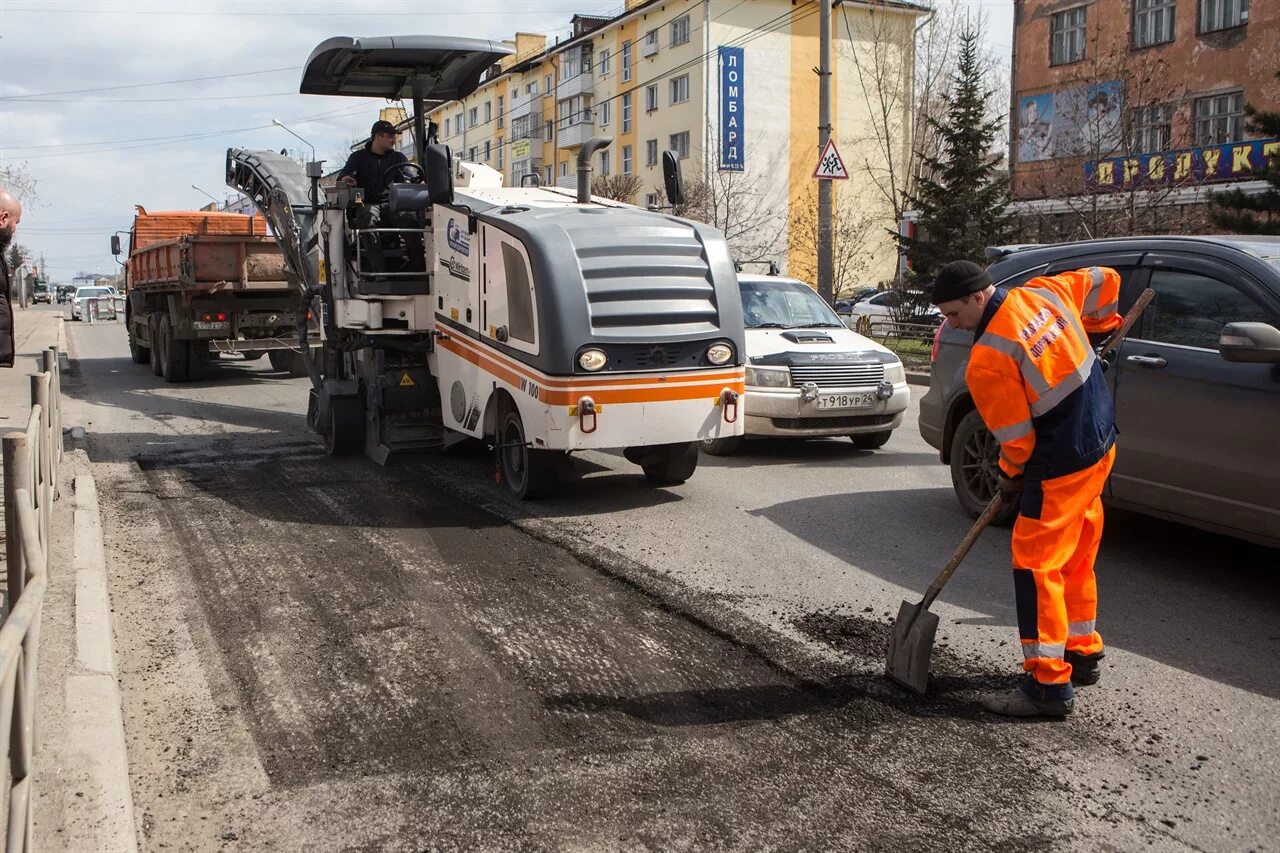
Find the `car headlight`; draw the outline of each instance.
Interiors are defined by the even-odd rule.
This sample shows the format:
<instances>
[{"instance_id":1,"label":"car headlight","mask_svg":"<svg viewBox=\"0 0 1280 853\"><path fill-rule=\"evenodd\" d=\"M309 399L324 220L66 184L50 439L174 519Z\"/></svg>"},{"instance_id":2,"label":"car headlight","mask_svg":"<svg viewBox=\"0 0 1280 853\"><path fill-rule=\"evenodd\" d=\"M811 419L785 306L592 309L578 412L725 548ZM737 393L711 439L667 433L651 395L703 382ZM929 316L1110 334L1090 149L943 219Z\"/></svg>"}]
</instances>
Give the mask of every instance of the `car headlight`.
<instances>
[{"instance_id":1,"label":"car headlight","mask_svg":"<svg viewBox=\"0 0 1280 853\"><path fill-rule=\"evenodd\" d=\"M723 365L732 360L734 354L732 346L722 343L719 343L711 345L706 352L707 359L711 364L718 365Z\"/></svg>"},{"instance_id":2,"label":"car headlight","mask_svg":"<svg viewBox=\"0 0 1280 853\"><path fill-rule=\"evenodd\" d=\"M768 387L791 387L791 378L789 369L785 367L757 367L747 366L746 371L746 382L747 386Z\"/></svg>"},{"instance_id":3,"label":"car headlight","mask_svg":"<svg viewBox=\"0 0 1280 853\"><path fill-rule=\"evenodd\" d=\"M905 383L905 370L902 363L899 361L885 366L884 376L885 380L894 384Z\"/></svg>"},{"instance_id":4,"label":"car headlight","mask_svg":"<svg viewBox=\"0 0 1280 853\"><path fill-rule=\"evenodd\" d=\"M583 370L595 372L601 369L607 364L608 358L606 354L600 349L588 349L580 353L578 357L578 363Z\"/></svg>"}]
</instances>

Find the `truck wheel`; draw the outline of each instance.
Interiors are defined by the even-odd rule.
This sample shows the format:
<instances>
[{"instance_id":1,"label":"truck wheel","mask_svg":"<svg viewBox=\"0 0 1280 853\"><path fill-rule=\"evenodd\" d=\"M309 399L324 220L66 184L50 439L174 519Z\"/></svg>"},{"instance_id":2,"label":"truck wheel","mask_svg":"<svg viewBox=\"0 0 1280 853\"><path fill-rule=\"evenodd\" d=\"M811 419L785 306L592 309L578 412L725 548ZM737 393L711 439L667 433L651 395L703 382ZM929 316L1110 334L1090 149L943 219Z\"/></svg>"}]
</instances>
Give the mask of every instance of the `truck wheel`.
<instances>
[{"instance_id":1,"label":"truck wheel","mask_svg":"<svg viewBox=\"0 0 1280 853\"><path fill-rule=\"evenodd\" d=\"M697 442L684 442L647 449L657 451L655 459L652 453L642 464L646 480L652 485L677 485L686 481L695 472L698 461Z\"/></svg>"},{"instance_id":2,"label":"truck wheel","mask_svg":"<svg viewBox=\"0 0 1280 853\"><path fill-rule=\"evenodd\" d=\"M851 435L850 438L857 449L864 450L874 450L883 446L889 439L893 430L885 430L876 432L856 434Z\"/></svg>"},{"instance_id":3,"label":"truck wheel","mask_svg":"<svg viewBox=\"0 0 1280 853\"><path fill-rule=\"evenodd\" d=\"M128 339L131 358L134 364L146 364L150 362L151 356L151 348L147 346L142 345L138 340L130 322L128 330Z\"/></svg>"},{"instance_id":4,"label":"truck wheel","mask_svg":"<svg viewBox=\"0 0 1280 853\"><path fill-rule=\"evenodd\" d=\"M149 320L150 342L150 346L149 361L153 374L159 377L163 375L162 350L159 344L159 325L158 318L153 314Z\"/></svg>"},{"instance_id":5,"label":"truck wheel","mask_svg":"<svg viewBox=\"0 0 1280 853\"><path fill-rule=\"evenodd\" d=\"M190 351L189 342L176 339L169 316L165 313L160 320L160 335L157 344L161 350L162 375L165 381L173 383L187 381L189 377L188 368Z\"/></svg>"},{"instance_id":6,"label":"truck wheel","mask_svg":"<svg viewBox=\"0 0 1280 853\"><path fill-rule=\"evenodd\" d=\"M244 361L254 361L259 359L266 353L263 351L243 351L242 354Z\"/></svg>"},{"instance_id":7,"label":"truck wheel","mask_svg":"<svg viewBox=\"0 0 1280 853\"><path fill-rule=\"evenodd\" d=\"M952 439L950 465L953 488L962 507L969 515L976 518L987 506L997 490L999 444L987 429L978 412L974 410L966 414L958 424ZM1006 526L1012 523L1017 514L1016 504L1001 509L992 521L993 525Z\"/></svg>"},{"instance_id":8,"label":"truck wheel","mask_svg":"<svg viewBox=\"0 0 1280 853\"><path fill-rule=\"evenodd\" d=\"M277 371L286 372L292 377L305 376L307 372L303 356L300 352L295 352L291 350L270 350L268 355L272 368Z\"/></svg>"},{"instance_id":9,"label":"truck wheel","mask_svg":"<svg viewBox=\"0 0 1280 853\"><path fill-rule=\"evenodd\" d=\"M525 500L543 496L553 489L564 455L556 451L540 450L530 448L519 412L514 405L507 404L500 413L498 429L496 433L497 479L517 498Z\"/></svg>"},{"instance_id":10,"label":"truck wheel","mask_svg":"<svg viewBox=\"0 0 1280 853\"><path fill-rule=\"evenodd\" d=\"M326 450L332 456L347 456L357 454L363 450L365 443L365 410L362 396L330 397L328 415L323 434L323 439Z\"/></svg>"},{"instance_id":11,"label":"truck wheel","mask_svg":"<svg viewBox=\"0 0 1280 853\"><path fill-rule=\"evenodd\" d=\"M187 348L187 365L186 380L191 381L197 381L203 377L210 358L210 352L208 342L200 340L185 341Z\"/></svg>"},{"instance_id":12,"label":"truck wheel","mask_svg":"<svg viewBox=\"0 0 1280 853\"><path fill-rule=\"evenodd\" d=\"M731 436L725 438L701 440L700 444L703 451L710 455L717 456L732 456L741 448L742 436Z\"/></svg>"}]
</instances>

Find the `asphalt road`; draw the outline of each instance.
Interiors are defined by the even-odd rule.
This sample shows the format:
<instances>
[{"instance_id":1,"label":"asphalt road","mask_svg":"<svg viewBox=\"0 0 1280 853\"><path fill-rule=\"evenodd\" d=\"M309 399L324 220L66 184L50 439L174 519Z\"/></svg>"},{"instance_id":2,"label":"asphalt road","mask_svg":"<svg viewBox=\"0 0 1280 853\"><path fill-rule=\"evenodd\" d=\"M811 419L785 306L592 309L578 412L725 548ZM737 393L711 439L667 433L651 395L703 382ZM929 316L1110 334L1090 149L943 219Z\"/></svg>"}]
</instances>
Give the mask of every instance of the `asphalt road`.
<instances>
[{"instance_id":1,"label":"asphalt road","mask_svg":"<svg viewBox=\"0 0 1280 853\"><path fill-rule=\"evenodd\" d=\"M1280 834L1280 561L1278 552L1119 512L1110 515L1100 561L1101 629L1110 646L1104 683L1078 693L1078 712L1063 722L1010 722L983 714L976 694L1011 683L1018 661L1006 531L989 531L944 594L934 685L926 698L909 697L880 676L889 621L902 597L916 598L967 527L942 466L914 430L915 410L882 451L860 452L847 441L754 444L735 459L706 458L687 485L653 490L621 456L588 453L555 499L516 505L493 488L490 457L477 447L378 467L363 459L329 460L304 426L305 382L271 372L267 363L226 362L201 383L168 386L129 360L121 325L71 325L65 423L84 425L102 499L134 797L148 849L1010 849L1270 849Z\"/></svg>"}]
</instances>

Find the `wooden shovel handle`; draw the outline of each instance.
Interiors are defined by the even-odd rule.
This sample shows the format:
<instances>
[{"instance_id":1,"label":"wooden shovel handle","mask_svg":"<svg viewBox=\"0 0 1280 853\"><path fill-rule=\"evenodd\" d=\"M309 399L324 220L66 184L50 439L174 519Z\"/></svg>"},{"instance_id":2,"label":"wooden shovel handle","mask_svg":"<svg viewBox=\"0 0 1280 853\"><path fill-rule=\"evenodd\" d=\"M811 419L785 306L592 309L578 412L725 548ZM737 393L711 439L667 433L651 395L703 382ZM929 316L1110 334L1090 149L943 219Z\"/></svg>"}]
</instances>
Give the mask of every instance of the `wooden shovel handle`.
<instances>
[{"instance_id":1,"label":"wooden shovel handle","mask_svg":"<svg viewBox=\"0 0 1280 853\"><path fill-rule=\"evenodd\" d=\"M1121 325L1108 339L1098 354L1098 359L1104 359L1119 345L1155 295L1154 289L1146 288L1139 296L1124 317Z\"/></svg>"},{"instance_id":2,"label":"wooden shovel handle","mask_svg":"<svg viewBox=\"0 0 1280 853\"><path fill-rule=\"evenodd\" d=\"M934 580L926 592L922 604L921 610L927 610L958 567L984 529L989 525L1001 508L1002 503L1000 494L997 493L967 533L952 555L948 562Z\"/></svg>"}]
</instances>

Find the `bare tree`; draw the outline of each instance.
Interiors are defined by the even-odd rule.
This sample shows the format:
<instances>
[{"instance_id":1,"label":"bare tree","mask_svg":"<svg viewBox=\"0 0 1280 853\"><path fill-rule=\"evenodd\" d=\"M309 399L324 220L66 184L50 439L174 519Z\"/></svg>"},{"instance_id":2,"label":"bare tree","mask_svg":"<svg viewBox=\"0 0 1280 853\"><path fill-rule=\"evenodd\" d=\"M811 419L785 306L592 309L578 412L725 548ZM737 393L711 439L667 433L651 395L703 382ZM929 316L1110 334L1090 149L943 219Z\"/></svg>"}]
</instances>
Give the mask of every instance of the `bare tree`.
<instances>
[{"instance_id":1,"label":"bare tree","mask_svg":"<svg viewBox=\"0 0 1280 853\"><path fill-rule=\"evenodd\" d=\"M736 262L745 263L774 260L781 251L785 205L780 205L766 192L767 182L756 172L711 171L709 179L704 175L684 179L685 203L676 212L682 216L712 225L724 233ZM655 186L655 192L665 199L665 189Z\"/></svg>"},{"instance_id":2,"label":"bare tree","mask_svg":"<svg viewBox=\"0 0 1280 853\"><path fill-rule=\"evenodd\" d=\"M868 244L883 241L883 223L874 211L859 203L847 193L839 193L833 205L831 232L833 249L833 292L838 299L860 286L866 286L874 268L875 254L868 250ZM816 282L817 274L816 266L818 234L817 189L815 185L810 187L793 210L788 235L788 246L792 260L788 271L794 277L810 283Z\"/></svg>"},{"instance_id":3,"label":"bare tree","mask_svg":"<svg viewBox=\"0 0 1280 853\"><path fill-rule=\"evenodd\" d=\"M631 202L642 188L643 182L640 176L633 174L598 175L593 178L591 184L590 194L622 202Z\"/></svg>"},{"instance_id":4,"label":"bare tree","mask_svg":"<svg viewBox=\"0 0 1280 853\"><path fill-rule=\"evenodd\" d=\"M0 167L0 188L7 189L24 207L38 202L37 181L24 162Z\"/></svg>"}]
</instances>

